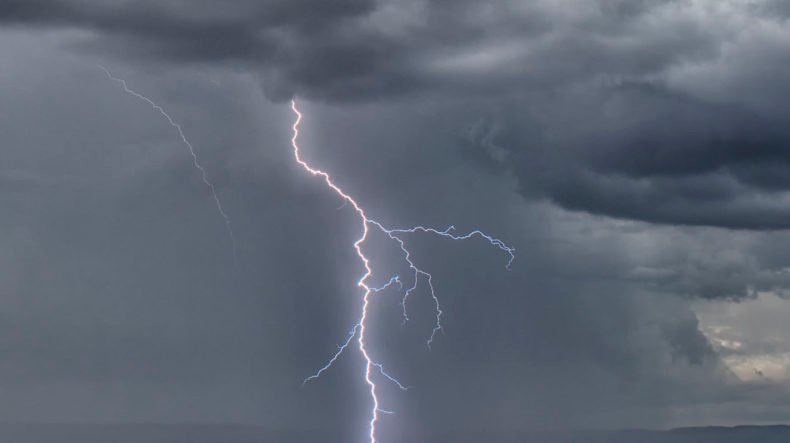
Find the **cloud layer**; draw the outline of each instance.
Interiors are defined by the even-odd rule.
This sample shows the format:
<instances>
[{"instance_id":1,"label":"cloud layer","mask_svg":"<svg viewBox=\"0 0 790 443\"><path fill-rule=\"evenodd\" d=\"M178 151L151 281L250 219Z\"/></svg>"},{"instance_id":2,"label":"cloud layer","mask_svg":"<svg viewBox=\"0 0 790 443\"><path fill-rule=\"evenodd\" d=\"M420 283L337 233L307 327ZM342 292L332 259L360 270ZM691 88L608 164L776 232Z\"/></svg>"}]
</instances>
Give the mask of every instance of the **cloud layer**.
<instances>
[{"instance_id":1,"label":"cloud layer","mask_svg":"<svg viewBox=\"0 0 790 443\"><path fill-rule=\"evenodd\" d=\"M8 25L88 29L92 33L72 41L73 45L126 59L133 57L152 61L229 64L257 73L268 96L279 101L295 95L324 101L370 101L436 96L451 98L497 122L502 152L511 152L509 166L517 173L526 194L539 194L566 208L657 223L717 226L742 229L783 229L788 227L788 160L784 149L790 137L782 118L786 110L788 64L782 56L790 45L787 13L778 1L744 2L736 0L563 2L562 7L544 1L483 3L410 0L378 2L368 0L235 2L219 6L213 2L91 2L62 0L4 1L0 17Z\"/></svg>"}]
</instances>

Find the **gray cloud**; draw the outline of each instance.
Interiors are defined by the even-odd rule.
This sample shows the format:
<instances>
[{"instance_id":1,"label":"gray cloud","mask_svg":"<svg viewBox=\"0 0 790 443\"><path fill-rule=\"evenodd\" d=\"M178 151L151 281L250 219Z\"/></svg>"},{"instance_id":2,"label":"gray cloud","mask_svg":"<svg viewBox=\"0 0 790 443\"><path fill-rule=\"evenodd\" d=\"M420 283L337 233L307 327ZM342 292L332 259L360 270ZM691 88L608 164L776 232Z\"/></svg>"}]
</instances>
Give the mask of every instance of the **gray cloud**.
<instances>
[{"instance_id":1,"label":"gray cloud","mask_svg":"<svg viewBox=\"0 0 790 443\"><path fill-rule=\"evenodd\" d=\"M544 2L504 2L493 5L463 2L405 0L389 3L357 1L332 2L235 2L231 5L174 2L101 4L64 2L6 2L2 16L8 24L69 27L94 30L94 34L73 39L72 45L113 56L171 62L231 63L257 74L267 95L279 101L295 95L319 100L372 102L383 98L410 99L428 95L455 101L497 123L498 157L507 157L528 196L540 196L569 209L665 224L702 225L754 230L787 228L787 161L783 148L789 136L778 116L785 112L783 79L788 67L780 55L790 41L787 28L769 1L748 7L736 2L619 1L579 2L559 8Z\"/></svg>"}]
</instances>

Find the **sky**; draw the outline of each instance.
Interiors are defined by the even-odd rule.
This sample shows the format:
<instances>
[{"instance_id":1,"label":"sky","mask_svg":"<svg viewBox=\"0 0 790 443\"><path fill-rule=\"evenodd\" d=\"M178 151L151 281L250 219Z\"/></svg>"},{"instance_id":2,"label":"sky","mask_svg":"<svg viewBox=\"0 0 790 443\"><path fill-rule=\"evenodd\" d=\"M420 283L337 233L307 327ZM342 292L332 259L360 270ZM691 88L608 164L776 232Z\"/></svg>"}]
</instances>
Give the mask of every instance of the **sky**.
<instances>
[{"instance_id":1,"label":"sky","mask_svg":"<svg viewBox=\"0 0 790 443\"><path fill-rule=\"evenodd\" d=\"M359 316L360 265L352 247L361 226L351 208L292 161L290 99L295 97L304 115L299 138L305 159L325 170L377 220L389 226L481 229L517 248L517 259L507 271L507 255L478 239L459 243L416 233L406 239L415 259L430 273L442 303L444 329L430 349L424 343L434 324L433 302L423 288L412 295L404 327L398 290L376 294L371 309L370 349L409 390L381 384L387 415L381 419L381 435L418 441L421 434L446 429L622 428L786 422L790 397L790 303L790 234L790 131L784 121L788 108L790 9L781 0L507 0L484 2L461 0L238 0L234 1L4 0L0 5L0 323L0 421L246 423L281 429L312 429L356 439L363 434L369 406L359 354L347 353L319 381L301 384L332 356ZM188 137L232 224L236 252L211 194L175 128L148 104L124 91L100 66L164 108ZM368 245L377 285L406 270L394 245L374 236Z\"/></svg>"}]
</instances>

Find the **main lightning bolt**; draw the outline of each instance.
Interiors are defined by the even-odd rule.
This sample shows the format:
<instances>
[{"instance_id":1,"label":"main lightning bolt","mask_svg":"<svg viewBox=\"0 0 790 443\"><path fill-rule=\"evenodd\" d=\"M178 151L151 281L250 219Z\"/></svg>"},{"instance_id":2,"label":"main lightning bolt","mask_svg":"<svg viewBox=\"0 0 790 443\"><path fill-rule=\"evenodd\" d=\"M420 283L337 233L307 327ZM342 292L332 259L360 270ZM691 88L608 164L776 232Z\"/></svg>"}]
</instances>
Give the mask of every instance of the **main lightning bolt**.
<instances>
[{"instance_id":1,"label":"main lightning bolt","mask_svg":"<svg viewBox=\"0 0 790 443\"><path fill-rule=\"evenodd\" d=\"M347 338L327 364L311 376L305 379L305 383L318 378L334 364L344 351L350 347L355 337L357 338L357 347L365 362L364 380L369 389L372 406L369 424L369 438L371 443L376 443L376 426L380 414L391 414L391 411L381 409L374 377L376 372L403 390L408 389L396 379L385 371L383 366L372 358L367 346L366 336L368 311L373 295L394 285L403 286L400 277L395 275L382 287L371 287L367 281L373 274L369 258L365 254L363 247L371 228L378 229L396 243L404 254L404 259L413 275L413 283L404 293L401 304L404 324L408 320L407 305L408 296L417 288L421 278L425 279L431 297L435 304L436 312L435 325L426 343L430 347L437 333L442 330L442 310L432 282L432 275L415 264L402 236L406 234L425 233L436 235L453 240L463 240L479 237L510 255L507 265L508 270L515 258L515 249L502 241L477 230L464 234L456 234L453 226L443 230L419 226L405 229L388 229L378 222L368 217L360 205L337 185L327 172L312 167L302 159L298 143L299 127L303 116L296 106L296 102L292 99L291 108L296 117L292 128L293 134L291 140L295 160L301 167L314 176L320 177L328 187L342 199L344 204L350 205L359 216L362 227L361 236L352 244L363 266L364 272L358 283L363 292L360 318L349 333Z\"/></svg>"},{"instance_id":2,"label":"main lightning bolt","mask_svg":"<svg viewBox=\"0 0 790 443\"><path fill-rule=\"evenodd\" d=\"M223 220L230 239L234 258L237 262L237 243L230 219L223 207L215 187L209 179L206 171L200 162L193 145L187 138L180 124L175 121L162 107L149 98L129 88L128 84L125 80L113 76L108 69L103 66L98 67L104 71L108 78L120 84L125 92L138 99L145 102L162 115L173 128L175 128L182 142L187 148L192 158L194 167L199 173L203 182L209 190L213 198L217 211Z\"/></svg>"}]
</instances>

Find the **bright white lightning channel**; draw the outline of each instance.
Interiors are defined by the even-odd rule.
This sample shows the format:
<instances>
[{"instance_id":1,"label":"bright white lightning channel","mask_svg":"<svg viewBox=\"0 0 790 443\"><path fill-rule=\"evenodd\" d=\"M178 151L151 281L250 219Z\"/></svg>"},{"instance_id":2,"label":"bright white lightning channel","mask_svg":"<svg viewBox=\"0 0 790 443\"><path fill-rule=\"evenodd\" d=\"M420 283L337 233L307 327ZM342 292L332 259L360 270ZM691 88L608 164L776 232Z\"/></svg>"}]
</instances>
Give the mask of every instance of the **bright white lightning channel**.
<instances>
[{"instance_id":1,"label":"bright white lightning channel","mask_svg":"<svg viewBox=\"0 0 790 443\"><path fill-rule=\"evenodd\" d=\"M108 78L120 84L125 92L134 97L145 102L155 110L159 112L177 132L182 142L188 149L193 161L193 166L199 173L203 182L211 192L217 211L223 220L231 242L232 249L234 260L238 262L237 251L237 244L230 218L224 210L215 187L209 179L206 171L200 162L192 143L186 137L180 124L175 121L162 107L149 98L129 88L127 82L120 78L113 76L108 69L103 66L98 67L104 71Z\"/></svg>"},{"instance_id":2,"label":"bright white lightning channel","mask_svg":"<svg viewBox=\"0 0 790 443\"><path fill-rule=\"evenodd\" d=\"M453 226L443 230L419 226L411 228L388 229L378 222L368 217L360 205L348 194L336 185L328 173L312 167L301 158L298 142L299 126L303 117L293 99L290 106L296 118L292 127L293 133L291 142L296 162L312 175L321 177L327 186L339 196L345 204L350 204L359 216L362 226L361 236L354 242L353 246L364 268L364 273L357 283L363 292L360 317L349 333L345 341L325 366L319 369L316 373L305 379L304 383L317 379L335 363L356 337L358 349L365 361L364 379L369 388L372 405L369 426L369 443L376 443L376 426L380 414L392 414L392 412L381 408L374 376L376 372L402 390L407 390L407 387L385 371L383 366L372 358L367 346L366 335L368 312L372 295L396 285L402 288L402 282L399 276L394 276L384 285L378 288L369 286L367 282L373 273L369 260L362 249L371 228L377 229L398 244L413 275L413 283L404 293L401 304L404 323L408 321L407 302L412 292L417 289L421 278L425 280L436 309L435 324L426 345L431 346L437 333L442 330L442 310L432 282L432 275L416 265L404 240L401 236L405 234L428 233L454 240L463 240L479 237L508 254L509 258L506 266L509 270L515 256L515 249L502 241L477 230L464 234L456 234Z\"/></svg>"}]
</instances>

